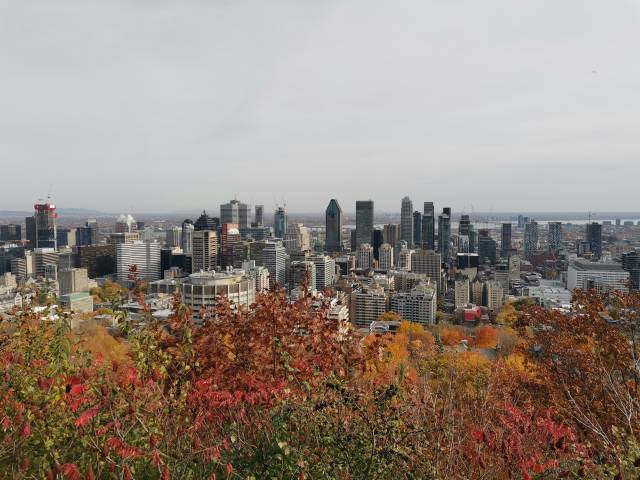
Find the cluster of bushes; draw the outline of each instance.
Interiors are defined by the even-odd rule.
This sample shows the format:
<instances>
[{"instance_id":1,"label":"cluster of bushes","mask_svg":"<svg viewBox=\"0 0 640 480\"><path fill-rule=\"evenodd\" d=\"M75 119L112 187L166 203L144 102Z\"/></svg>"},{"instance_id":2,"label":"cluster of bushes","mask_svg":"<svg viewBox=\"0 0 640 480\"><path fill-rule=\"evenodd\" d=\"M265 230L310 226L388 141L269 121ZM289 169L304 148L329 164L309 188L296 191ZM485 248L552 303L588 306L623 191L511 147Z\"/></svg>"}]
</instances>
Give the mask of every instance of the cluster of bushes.
<instances>
[{"instance_id":1,"label":"cluster of bushes","mask_svg":"<svg viewBox=\"0 0 640 480\"><path fill-rule=\"evenodd\" d=\"M640 473L640 449L637 444L639 375L635 337L640 301L636 294L615 294L607 298L579 293L571 315L528 307L518 311L512 327L518 338L512 352L493 361L477 353L452 350L416 324L403 323L397 335L358 337L326 318L326 311L312 308L310 297L291 304L282 291L261 294L251 310L235 309L223 301L216 309L216 320L194 329L188 309L177 302L170 326L153 324L117 342L98 327L82 332L71 332L64 321L47 324L30 311L0 323L0 477L5 478L315 479L456 478L636 478ZM473 341L485 349L499 341L495 328L483 327ZM603 321L600 312L614 305L621 321L613 326Z\"/></svg>"}]
</instances>

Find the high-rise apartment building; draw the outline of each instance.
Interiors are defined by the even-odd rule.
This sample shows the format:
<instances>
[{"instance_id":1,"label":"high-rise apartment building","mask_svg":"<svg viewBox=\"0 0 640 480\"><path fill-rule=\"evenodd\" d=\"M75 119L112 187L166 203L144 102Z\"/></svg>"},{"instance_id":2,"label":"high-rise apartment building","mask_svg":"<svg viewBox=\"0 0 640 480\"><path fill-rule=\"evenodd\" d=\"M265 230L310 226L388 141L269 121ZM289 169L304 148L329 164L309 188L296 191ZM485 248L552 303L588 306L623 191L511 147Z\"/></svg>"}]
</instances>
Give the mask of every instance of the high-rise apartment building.
<instances>
[{"instance_id":1,"label":"high-rise apartment building","mask_svg":"<svg viewBox=\"0 0 640 480\"><path fill-rule=\"evenodd\" d=\"M437 306L436 286L426 283L420 283L408 292L402 292L396 293L391 297L390 304L391 311L397 312L403 319L424 325L432 325L435 323Z\"/></svg>"},{"instance_id":2,"label":"high-rise apartment building","mask_svg":"<svg viewBox=\"0 0 640 480\"><path fill-rule=\"evenodd\" d=\"M213 270L218 264L218 239L217 232L213 230L196 230L192 232L192 271L195 272Z\"/></svg>"},{"instance_id":3,"label":"high-rise apartment building","mask_svg":"<svg viewBox=\"0 0 640 480\"><path fill-rule=\"evenodd\" d=\"M374 221L374 202L371 200L360 200L356 202L356 248L362 244L371 244L372 240Z\"/></svg>"},{"instance_id":4,"label":"high-rise apartment building","mask_svg":"<svg viewBox=\"0 0 640 480\"><path fill-rule=\"evenodd\" d=\"M341 207L336 199L331 199L325 213L325 221L326 227L325 240L326 250L329 252L342 252L342 236L341 238L343 223L343 213Z\"/></svg>"},{"instance_id":5,"label":"high-rise apartment building","mask_svg":"<svg viewBox=\"0 0 640 480\"><path fill-rule=\"evenodd\" d=\"M352 323L359 327L368 327L372 322L377 320L386 310L386 297L384 289L378 286L371 286L353 291L351 295L349 310Z\"/></svg>"},{"instance_id":6,"label":"high-rise apartment building","mask_svg":"<svg viewBox=\"0 0 640 480\"><path fill-rule=\"evenodd\" d=\"M407 196L402 199L401 204L401 221L400 225L401 235L401 240L405 240L410 248L413 246L414 239L413 230L414 225L413 222L413 204L410 198Z\"/></svg>"}]
</instances>

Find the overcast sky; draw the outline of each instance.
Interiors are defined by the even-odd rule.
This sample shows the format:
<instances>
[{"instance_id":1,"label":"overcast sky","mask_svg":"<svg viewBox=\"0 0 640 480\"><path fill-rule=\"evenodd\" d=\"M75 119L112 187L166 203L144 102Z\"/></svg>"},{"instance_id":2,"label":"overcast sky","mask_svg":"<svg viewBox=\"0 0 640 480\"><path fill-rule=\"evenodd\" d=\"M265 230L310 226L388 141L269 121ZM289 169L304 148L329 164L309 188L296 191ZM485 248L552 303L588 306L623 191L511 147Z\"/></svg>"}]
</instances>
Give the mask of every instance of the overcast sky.
<instances>
[{"instance_id":1,"label":"overcast sky","mask_svg":"<svg viewBox=\"0 0 640 480\"><path fill-rule=\"evenodd\" d=\"M215 207L234 196L250 204L264 203L268 211L284 199L292 212L322 211L332 196L338 198L344 210L353 211L355 199L375 199L377 210L399 210L402 196L410 195L416 207L426 200L466 211L638 210L640 163L640 1L636 0L528 0L305 1L181 0L0 0L0 209L27 209L50 190L57 205L115 211L154 212Z\"/></svg>"}]
</instances>

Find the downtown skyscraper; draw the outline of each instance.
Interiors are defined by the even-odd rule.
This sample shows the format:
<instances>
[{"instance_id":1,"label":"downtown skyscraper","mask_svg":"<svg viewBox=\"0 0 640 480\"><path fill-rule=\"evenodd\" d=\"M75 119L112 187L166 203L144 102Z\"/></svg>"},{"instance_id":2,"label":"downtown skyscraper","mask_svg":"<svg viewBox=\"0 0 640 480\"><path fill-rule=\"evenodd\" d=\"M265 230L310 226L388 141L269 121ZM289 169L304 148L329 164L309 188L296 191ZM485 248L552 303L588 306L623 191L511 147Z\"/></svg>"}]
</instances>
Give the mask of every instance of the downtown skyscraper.
<instances>
[{"instance_id":1,"label":"downtown skyscraper","mask_svg":"<svg viewBox=\"0 0 640 480\"><path fill-rule=\"evenodd\" d=\"M438 251L441 255L443 263L449 263L451 259L450 255L451 241L451 207L444 207L442 214L438 216Z\"/></svg>"},{"instance_id":2,"label":"downtown skyscraper","mask_svg":"<svg viewBox=\"0 0 640 480\"><path fill-rule=\"evenodd\" d=\"M413 235L413 204L410 198L407 196L402 199L401 204L401 215L400 232L401 236L400 239L406 241L408 246L411 248L413 245L414 240Z\"/></svg>"},{"instance_id":3,"label":"downtown skyscraper","mask_svg":"<svg viewBox=\"0 0 640 480\"><path fill-rule=\"evenodd\" d=\"M562 245L562 222L550 222L548 225L548 245L549 249L552 253L557 254L560 252Z\"/></svg>"},{"instance_id":4,"label":"downtown skyscraper","mask_svg":"<svg viewBox=\"0 0 640 480\"><path fill-rule=\"evenodd\" d=\"M355 244L356 248L362 244L371 244L373 235L374 213L374 204L373 200L358 200L356 203L356 240Z\"/></svg>"},{"instance_id":5,"label":"downtown skyscraper","mask_svg":"<svg viewBox=\"0 0 640 480\"><path fill-rule=\"evenodd\" d=\"M424 202L422 222L422 238L423 248L430 250L435 250L435 211L433 202Z\"/></svg>"},{"instance_id":6,"label":"downtown skyscraper","mask_svg":"<svg viewBox=\"0 0 640 480\"><path fill-rule=\"evenodd\" d=\"M326 240L325 238L326 250L329 252L338 252L342 251L342 242L341 235L343 224L343 215L341 207L336 199L331 199L325 213L326 233Z\"/></svg>"},{"instance_id":7,"label":"downtown skyscraper","mask_svg":"<svg viewBox=\"0 0 640 480\"><path fill-rule=\"evenodd\" d=\"M288 224L287 219L287 215L285 207L277 207L274 216L274 234L275 238L283 239L286 233Z\"/></svg>"}]
</instances>

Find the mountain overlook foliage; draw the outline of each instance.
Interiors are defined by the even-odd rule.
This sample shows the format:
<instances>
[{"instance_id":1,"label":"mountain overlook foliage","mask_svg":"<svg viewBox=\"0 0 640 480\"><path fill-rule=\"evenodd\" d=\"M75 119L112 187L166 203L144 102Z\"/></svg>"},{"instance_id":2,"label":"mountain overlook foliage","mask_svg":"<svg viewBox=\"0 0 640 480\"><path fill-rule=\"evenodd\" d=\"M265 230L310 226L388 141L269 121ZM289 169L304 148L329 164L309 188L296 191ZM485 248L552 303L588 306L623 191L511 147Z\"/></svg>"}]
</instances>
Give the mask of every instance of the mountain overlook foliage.
<instances>
[{"instance_id":1,"label":"mountain overlook foliage","mask_svg":"<svg viewBox=\"0 0 640 480\"><path fill-rule=\"evenodd\" d=\"M116 341L100 327L71 332L65 321L47 322L31 311L0 323L0 478L113 479L430 479L637 478L640 473L640 447L637 442L639 385L637 332L640 298L637 293L600 296L590 293L576 293L572 314L545 311L531 306L509 313L509 326L482 327L474 341L478 349L457 349L460 333L450 328L430 331L404 321L396 335L358 337L353 331L326 318L326 309L315 310L309 296L291 304L282 291L260 294L253 309L235 309L223 300L203 328L194 328L189 310L177 302L169 326L152 323ZM606 311L615 312L616 324L603 320ZM497 355L485 356L481 348L497 351ZM499 351L504 338L509 351Z\"/></svg>"}]
</instances>

